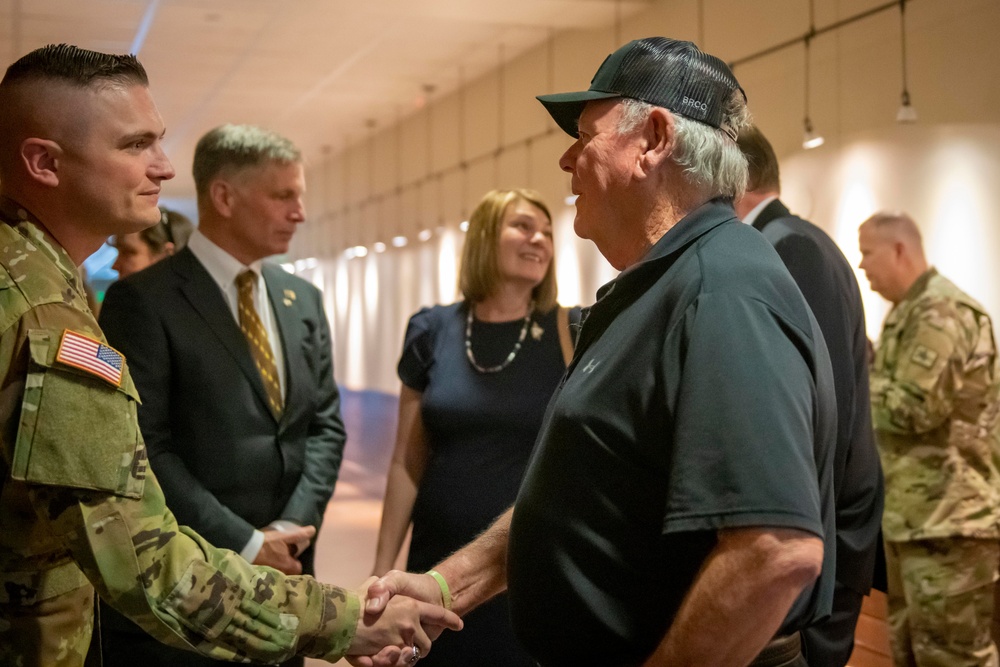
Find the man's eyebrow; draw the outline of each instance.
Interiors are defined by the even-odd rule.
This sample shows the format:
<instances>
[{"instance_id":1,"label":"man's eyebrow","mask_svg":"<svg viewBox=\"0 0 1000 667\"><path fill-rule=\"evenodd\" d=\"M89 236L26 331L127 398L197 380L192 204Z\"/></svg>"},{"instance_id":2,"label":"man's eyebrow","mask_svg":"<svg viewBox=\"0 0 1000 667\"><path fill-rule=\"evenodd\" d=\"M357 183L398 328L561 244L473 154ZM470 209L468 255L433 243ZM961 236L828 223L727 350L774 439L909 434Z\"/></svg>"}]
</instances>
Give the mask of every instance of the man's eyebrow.
<instances>
[{"instance_id":1,"label":"man's eyebrow","mask_svg":"<svg viewBox=\"0 0 1000 667\"><path fill-rule=\"evenodd\" d=\"M127 144L140 139L145 139L149 140L162 139L166 133L166 128L158 134L152 131L140 131L125 135L122 139L122 144Z\"/></svg>"}]
</instances>

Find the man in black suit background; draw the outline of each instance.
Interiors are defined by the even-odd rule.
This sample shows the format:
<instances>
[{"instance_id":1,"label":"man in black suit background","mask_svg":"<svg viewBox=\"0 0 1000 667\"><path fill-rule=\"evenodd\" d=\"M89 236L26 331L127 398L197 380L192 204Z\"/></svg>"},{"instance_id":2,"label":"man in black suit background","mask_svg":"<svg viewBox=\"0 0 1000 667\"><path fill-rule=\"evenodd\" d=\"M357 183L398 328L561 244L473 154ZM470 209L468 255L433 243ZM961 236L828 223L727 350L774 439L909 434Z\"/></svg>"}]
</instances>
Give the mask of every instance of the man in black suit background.
<instances>
[{"instance_id":1,"label":"man in black suit background","mask_svg":"<svg viewBox=\"0 0 1000 667\"><path fill-rule=\"evenodd\" d=\"M298 225L304 221L304 173L300 152L289 140L254 126L223 125L208 132L196 146L193 169L198 198L200 224L185 250L110 287L99 319L110 343L126 355L142 400L138 416L152 466L160 480L169 506L180 519L214 544L240 553L250 562L272 566L286 573L313 572L313 549L303 526L319 527L339 471L345 439L333 373L331 340L320 292L313 285L261 260L285 252ZM106 664L174 665L215 664L163 646L109 611L101 621Z\"/></svg>"},{"instance_id":2,"label":"man in black suit background","mask_svg":"<svg viewBox=\"0 0 1000 667\"><path fill-rule=\"evenodd\" d=\"M750 127L739 134L738 143L748 161L749 180L746 194L734 205L741 220L761 231L777 251L811 307L825 339L833 366L838 415L834 476L837 536L836 584L832 617L826 622L803 631L804 652L810 667L844 667L852 653L855 629L863 598L871 589L883 504L883 481L871 423L865 318L855 273L833 240L819 227L791 213L780 200L780 175L777 159L769 142L756 127Z\"/></svg>"}]
</instances>

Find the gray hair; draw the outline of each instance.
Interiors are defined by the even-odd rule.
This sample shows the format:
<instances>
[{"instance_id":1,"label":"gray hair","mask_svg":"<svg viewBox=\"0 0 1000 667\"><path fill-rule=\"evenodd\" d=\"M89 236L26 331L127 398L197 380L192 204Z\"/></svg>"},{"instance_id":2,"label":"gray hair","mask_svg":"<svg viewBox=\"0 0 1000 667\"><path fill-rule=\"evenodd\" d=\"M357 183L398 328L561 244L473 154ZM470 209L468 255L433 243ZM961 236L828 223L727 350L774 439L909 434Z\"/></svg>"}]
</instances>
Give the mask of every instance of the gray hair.
<instances>
[{"instance_id":1,"label":"gray hair","mask_svg":"<svg viewBox=\"0 0 1000 667\"><path fill-rule=\"evenodd\" d=\"M748 171L746 159L736 142L728 135L729 130L737 133L750 124L750 115L741 91L735 90L725 108L724 131L675 113L676 144L672 159L681 168L688 181L695 187L708 190L713 197L721 196L737 200L744 194L747 185ZM617 130L620 134L630 133L649 117L654 105L631 98L623 98Z\"/></svg>"},{"instance_id":2,"label":"gray hair","mask_svg":"<svg viewBox=\"0 0 1000 667\"><path fill-rule=\"evenodd\" d=\"M256 126L227 124L212 129L199 140L195 150L193 161L193 175L198 196L206 195L210 181L225 169L239 170L272 162L288 164L302 162L301 151L289 140L273 132Z\"/></svg>"}]
</instances>

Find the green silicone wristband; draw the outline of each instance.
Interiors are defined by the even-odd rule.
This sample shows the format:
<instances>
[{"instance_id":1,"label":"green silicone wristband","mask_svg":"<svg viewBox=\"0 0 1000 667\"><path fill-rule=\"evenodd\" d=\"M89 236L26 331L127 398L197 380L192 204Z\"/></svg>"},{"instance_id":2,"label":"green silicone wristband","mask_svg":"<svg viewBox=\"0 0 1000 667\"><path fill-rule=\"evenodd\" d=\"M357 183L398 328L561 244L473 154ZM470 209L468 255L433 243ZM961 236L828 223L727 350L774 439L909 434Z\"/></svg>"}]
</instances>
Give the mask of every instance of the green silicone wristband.
<instances>
[{"instance_id":1,"label":"green silicone wristband","mask_svg":"<svg viewBox=\"0 0 1000 667\"><path fill-rule=\"evenodd\" d=\"M449 587L445 579L441 574L434 570L430 570L426 574L434 578L441 590L442 599L444 608L451 611L452 605L452 600Z\"/></svg>"}]
</instances>

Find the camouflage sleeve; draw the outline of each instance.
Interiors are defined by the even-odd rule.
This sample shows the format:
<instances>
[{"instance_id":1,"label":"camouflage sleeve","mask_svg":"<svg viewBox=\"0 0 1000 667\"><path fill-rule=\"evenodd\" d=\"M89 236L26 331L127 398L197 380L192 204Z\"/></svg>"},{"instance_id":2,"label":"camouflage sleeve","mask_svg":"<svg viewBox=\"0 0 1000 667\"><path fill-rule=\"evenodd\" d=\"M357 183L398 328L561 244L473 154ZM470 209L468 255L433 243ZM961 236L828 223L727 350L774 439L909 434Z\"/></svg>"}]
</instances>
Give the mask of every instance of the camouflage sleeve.
<instances>
[{"instance_id":1,"label":"camouflage sleeve","mask_svg":"<svg viewBox=\"0 0 1000 667\"><path fill-rule=\"evenodd\" d=\"M942 425L951 415L962 375L963 361L968 355L970 346L968 333L969 325L952 302L941 300L914 311L904 329L894 356L896 362L889 370L873 371L871 378L871 396L873 424L876 430L905 435L926 433Z\"/></svg>"},{"instance_id":2,"label":"camouflage sleeve","mask_svg":"<svg viewBox=\"0 0 1000 667\"><path fill-rule=\"evenodd\" d=\"M36 486L31 494L39 515L47 520L103 599L163 643L194 650L217 659L274 663L299 655L335 661L342 657L352 642L360 613L359 598L354 592L321 583L308 576L287 576L270 568L252 566L234 552L213 547L191 529L179 526L167 506L155 476L148 470L142 499L49 486Z\"/></svg>"}]
</instances>

